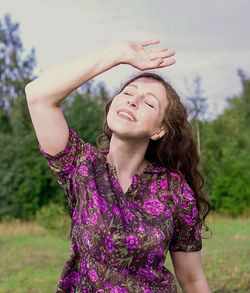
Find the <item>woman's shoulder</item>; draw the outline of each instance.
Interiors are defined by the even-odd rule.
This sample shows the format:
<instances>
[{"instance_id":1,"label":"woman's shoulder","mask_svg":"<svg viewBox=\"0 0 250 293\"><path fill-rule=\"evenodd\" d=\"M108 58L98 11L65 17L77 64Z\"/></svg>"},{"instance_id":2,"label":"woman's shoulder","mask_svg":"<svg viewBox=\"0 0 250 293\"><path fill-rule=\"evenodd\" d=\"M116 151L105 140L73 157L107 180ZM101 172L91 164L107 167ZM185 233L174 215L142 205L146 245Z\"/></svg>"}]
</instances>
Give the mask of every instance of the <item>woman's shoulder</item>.
<instances>
[{"instance_id":1,"label":"woman's shoulder","mask_svg":"<svg viewBox=\"0 0 250 293\"><path fill-rule=\"evenodd\" d=\"M181 174L176 171L172 171L168 174L170 174L170 177L179 182L182 182L183 178L183 176Z\"/></svg>"},{"instance_id":2,"label":"woman's shoulder","mask_svg":"<svg viewBox=\"0 0 250 293\"><path fill-rule=\"evenodd\" d=\"M71 160L75 160L74 166L78 167L83 164L87 166L88 164L92 165L100 163L98 158L103 158L103 156L98 147L93 144L90 142L82 138L78 133L78 132L73 129L69 127L69 138L67 144L64 151L63 150L62 155L67 154L67 158L71 157L65 161Z\"/></svg>"},{"instance_id":3,"label":"woman's shoulder","mask_svg":"<svg viewBox=\"0 0 250 293\"><path fill-rule=\"evenodd\" d=\"M185 176L180 173L176 171L172 171L170 172L165 172L163 175L164 178L165 176L168 180L169 186L171 190L180 201L195 201L196 199L194 191L191 185L185 177Z\"/></svg>"}]
</instances>

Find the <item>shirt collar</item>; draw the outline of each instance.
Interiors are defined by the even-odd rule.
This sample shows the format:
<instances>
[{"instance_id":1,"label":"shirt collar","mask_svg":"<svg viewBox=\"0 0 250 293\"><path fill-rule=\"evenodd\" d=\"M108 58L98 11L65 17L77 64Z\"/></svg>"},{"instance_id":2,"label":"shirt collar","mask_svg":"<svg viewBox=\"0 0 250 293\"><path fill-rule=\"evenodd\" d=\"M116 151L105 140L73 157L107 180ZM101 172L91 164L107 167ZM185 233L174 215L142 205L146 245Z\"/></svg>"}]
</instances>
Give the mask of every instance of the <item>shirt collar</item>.
<instances>
[{"instance_id":1,"label":"shirt collar","mask_svg":"<svg viewBox=\"0 0 250 293\"><path fill-rule=\"evenodd\" d=\"M144 173L162 173L168 170L167 169L167 168L162 166L158 166L155 164L153 164L149 162L147 166L143 172Z\"/></svg>"}]
</instances>

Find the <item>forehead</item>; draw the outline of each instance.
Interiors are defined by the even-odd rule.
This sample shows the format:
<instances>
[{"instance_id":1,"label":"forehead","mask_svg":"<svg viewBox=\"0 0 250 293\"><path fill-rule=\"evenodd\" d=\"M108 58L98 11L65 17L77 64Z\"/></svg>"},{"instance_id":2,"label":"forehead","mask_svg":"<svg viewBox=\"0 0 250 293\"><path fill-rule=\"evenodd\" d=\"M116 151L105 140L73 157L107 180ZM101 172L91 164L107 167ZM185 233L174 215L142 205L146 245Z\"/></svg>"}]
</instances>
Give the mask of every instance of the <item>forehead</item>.
<instances>
[{"instance_id":1,"label":"forehead","mask_svg":"<svg viewBox=\"0 0 250 293\"><path fill-rule=\"evenodd\" d=\"M132 85L136 85L137 86L137 90L145 92L151 92L156 95L160 102L162 103L166 102L166 91L164 86L158 81L154 79L150 78L146 78L142 77L144 78L139 78L130 83L128 86Z\"/></svg>"}]
</instances>

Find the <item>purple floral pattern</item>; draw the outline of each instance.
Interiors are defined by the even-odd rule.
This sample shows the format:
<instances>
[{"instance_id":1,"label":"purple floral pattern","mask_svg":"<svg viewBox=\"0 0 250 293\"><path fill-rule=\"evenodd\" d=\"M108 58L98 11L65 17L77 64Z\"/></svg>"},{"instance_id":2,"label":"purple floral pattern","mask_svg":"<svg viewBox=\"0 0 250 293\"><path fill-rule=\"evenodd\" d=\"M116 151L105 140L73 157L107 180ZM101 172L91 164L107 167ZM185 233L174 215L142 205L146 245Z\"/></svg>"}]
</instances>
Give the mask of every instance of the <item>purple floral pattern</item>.
<instances>
[{"instance_id":1,"label":"purple floral pattern","mask_svg":"<svg viewBox=\"0 0 250 293\"><path fill-rule=\"evenodd\" d=\"M173 171L168 178L166 168L149 163L142 173L133 176L131 185L124 194L117 177L115 167L109 164L106 157L108 150L101 150L82 140L73 129L69 128L69 136L65 149L53 156L45 152L39 144L39 149L47 161L48 165L67 197L71 226L70 234L71 246L69 256L65 264L56 288L56 293L62 292L75 293L83 292L144 293L164 292L177 293L176 281L173 275L164 265L166 257L168 251L182 251L189 252L198 251L202 249L201 232L198 222L198 212L194 192L185 180L182 180L180 175Z\"/></svg>"}]
</instances>

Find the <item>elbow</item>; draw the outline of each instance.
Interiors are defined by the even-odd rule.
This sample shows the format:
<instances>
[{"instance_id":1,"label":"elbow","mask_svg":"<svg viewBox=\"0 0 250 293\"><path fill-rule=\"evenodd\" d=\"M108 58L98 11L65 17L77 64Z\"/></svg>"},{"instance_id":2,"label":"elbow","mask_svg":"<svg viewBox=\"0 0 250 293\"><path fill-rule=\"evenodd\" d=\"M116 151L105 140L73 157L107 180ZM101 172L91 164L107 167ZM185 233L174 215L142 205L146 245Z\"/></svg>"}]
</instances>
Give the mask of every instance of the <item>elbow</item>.
<instances>
[{"instance_id":1,"label":"elbow","mask_svg":"<svg viewBox=\"0 0 250 293\"><path fill-rule=\"evenodd\" d=\"M33 90L32 81L27 84L26 85L24 89L25 93L26 99L31 102L34 100L34 95Z\"/></svg>"},{"instance_id":2,"label":"elbow","mask_svg":"<svg viewBox=\"0 0 250 293\"><path fill-rule=\"evenodd\" d=\"M25 92L26 100L31 103L35 103L34 102L39 100L41 96L41 93L38 87L36 80L34 80L26 84L26 85L24 89Z\"/></svg>"},{"instance_id":3,"label":"elbow","mask_svg":"<svg viewBox=\"0 0 250 293\"><path fill-rule=\"evenodd\" d=\"M194 293L198 292L211 293L210 289L209 289L207 280L205 275L203 273L200 274L195 276L191 276L184 278L177 277L177 279L184 293Z\"/></svg>"},{"instance_id":4,"label":"elbow","mask_svg":"<svg viewBox=\"0 0 250 293\"><path fill-rule=\"evenodd\" d=\"M210 289L207 281L206 278L203 278L201 279L184 284L186 285L181 285L181 287L184 293L201 293L199 292L206 293L212 293Z\"/></svg>"}]
</instances>

